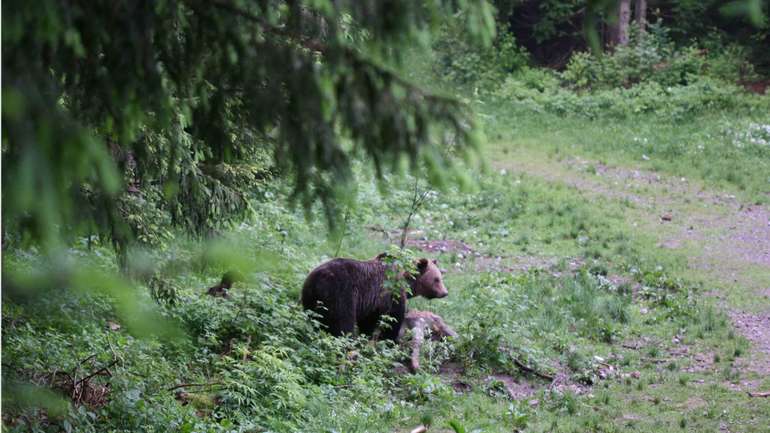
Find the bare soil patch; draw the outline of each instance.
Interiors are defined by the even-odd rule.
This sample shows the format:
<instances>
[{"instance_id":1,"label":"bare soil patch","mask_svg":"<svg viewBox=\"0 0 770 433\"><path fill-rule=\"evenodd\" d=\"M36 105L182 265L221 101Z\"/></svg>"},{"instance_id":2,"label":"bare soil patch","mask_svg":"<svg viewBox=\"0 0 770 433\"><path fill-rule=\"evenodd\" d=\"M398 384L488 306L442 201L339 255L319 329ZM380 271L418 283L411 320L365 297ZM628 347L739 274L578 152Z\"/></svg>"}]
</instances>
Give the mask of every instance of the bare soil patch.
<instances>
[{"instance_id":1,"label":"bare soil patch","mask_svg":"<svg viewBox=\"0 0 770 433\"><path fill-rule=\"evenodd\" d=\"M408 246L429 252L444 252L459 253L467 255L473 254L474 250L466 242L455 240L448 240L408 239L406 243Z\"/></svg>"},{"instance_id":2,"label":"bare soil patch","mask_svg":"<svg viewBox=\"0 0 770 433\"><path fill-rule=\"evenodd\" d=\"M744 358L741 367L748 371L754 372L762 376L770 376L770 312L756 314L748 312L734 310L729 312L731 318L734 325L739 332L752 343L753 350Z\"/></svg>"},{"instance_id":3,"label":"bare soil patch","mask_svg":"<svg viewBox=\"0 0 770 433\"><path fill-rule=\"evenodd\" d=\"M439 371L439 375L443 381L451 385L454 391L461 393L470 392L473 386L464 380L463 381L464 368L459 363L451 362L447 362L440 366Z\"/></svg>"},{"instance_id":4,"label":"bare soil patch","mask_svg":"<svg viewBox=\"0 0 770 433\"><path fill-rule=\"evenodd\" d=\"M694 396L687 399L684 404L684 408L688 410L692 410L701 408L706 406L708 404L707 403L703 398Z\"/></svg>"},{"instance_id":5,"label":"bare soil patch","mask_svg":"<svg viewBox=\"0 0 770 433\"><path fill-rule=\"evenodd\" d=\"M535 395L539 389L543 387L538 387L520 378L515 378L509 375L501 374L497 374L488 377L487 380L497 380L503 383L507 393L512 400L519 400L531 397Z\"/></svg>"},{"instance_id":6,"label":"bare soil patch","mask_svg":"<svg viewBox=\"0 0 770 433\"><path fill-rule=\"evenodd\" d=\"M685 364L682 368L682 372L693 373L700 373L714 371L715 369L714 358L714 353L708 352L692 351L690 347L684 344L679 344L667 350L671 360L675 360L679 363Z\"/></svg>"},{"instance_id":7,"label":"bare soil patch","mask_svg":"<svg viewBox=\"0 0 770 433\"><path fill-rule=\"evenodd\" d=\"M408 239L406 244L410 247L423 251L433 253L454 253L458 261L453 265L460 266L466 263L471 263L473 268L477 272L524 272L534 269L554 269L561 261L558 257L536 255L494 256L481 254L471 245L461 240L446 239L440 240L433 240L425 238L420 239ZM583 265L582 260L576 258L568 260L567 267L571 272Z\"/></svg>"},{"instance_id":8,"label":"bare soil patch","mask_svg":"<svg viewBox=\"0 0 770 433\"><path fill-rule=\"evenodd\" d=\"M565 367L559 366L558 371L551 382L536 379L525 375L515 375L503 373L498 373L487 376L483 379L482 384L488 384L493 381L498 381L503 384L507 397L513 400L523 400L528 399L528 403L533 406L539 405L539 401L533 398L541 391L547 391L561 393L570 393L578 395L590 393L592 386L576 382ZM470 392L475 385L468 382L464 375L464 369L459 363L449 362L442 365L439 369L439 375L444 383L449 384L455 392L462 393ZM599 374L600 379L609 379L614 376L610 374ZM633 377L638 379L638 375Z\"/></svg>"}]
</instances>

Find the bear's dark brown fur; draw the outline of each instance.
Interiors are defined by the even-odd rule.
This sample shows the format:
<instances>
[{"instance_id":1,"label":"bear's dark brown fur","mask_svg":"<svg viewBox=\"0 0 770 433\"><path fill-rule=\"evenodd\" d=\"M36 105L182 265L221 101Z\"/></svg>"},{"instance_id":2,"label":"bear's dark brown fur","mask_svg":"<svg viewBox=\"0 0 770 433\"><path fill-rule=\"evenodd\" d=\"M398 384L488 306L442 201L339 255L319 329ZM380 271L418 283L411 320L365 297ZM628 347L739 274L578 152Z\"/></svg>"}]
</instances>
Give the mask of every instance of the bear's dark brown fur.
<instances>
[{"instance_id":1,"label":"bear's dark brown fur","mask_svg":"<svg viewBox=\"0 0 770 433\"><path fill-rule=\"evenodd\" d=\"M364 261L341 258L334 259L319 266L310 273L303 286L302 295L302 302L305 309L314 311L319 314L321 323L325 325L332 335L353 334L357 325L359 332L371 336L384 316L389 316L394 319L390 324L390 328L382 330L381 337L397 341L406 310L407 293L403 290L399 296L393 296L384 286L386 266L381 255L372 260ZM406 280L411 288L411 296L423 296L427 298L440 298L448 295L435 260L420 259L417 264L418 275L402 275L398 277Z\"/></svg>"}]
</instances>

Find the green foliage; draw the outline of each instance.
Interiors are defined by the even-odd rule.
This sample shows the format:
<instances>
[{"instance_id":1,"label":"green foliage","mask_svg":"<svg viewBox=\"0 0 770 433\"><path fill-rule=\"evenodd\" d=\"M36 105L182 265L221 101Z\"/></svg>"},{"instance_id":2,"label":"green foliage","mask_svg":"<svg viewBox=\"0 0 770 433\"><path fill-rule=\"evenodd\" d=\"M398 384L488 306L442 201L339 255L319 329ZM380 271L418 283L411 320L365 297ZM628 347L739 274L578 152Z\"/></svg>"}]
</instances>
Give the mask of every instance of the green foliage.
<instances>
[{"instance_id":1,"label":"green foliage","mask_svg":"<svg viewBox=\"0 0 770 433\"><path fill-rule=\"evenodd\" d=\"M745 47L737 44L722 44L709 48L707 46L708 54L706 65L706 73L710 76L716 77L726 81L736 83L744 81L751 81L759 78L755 71L755 67L749 60L749 56Z\"/></svg>"},{"instance_id":2,"label":"green foliage","mask_svg":"<svg viewBox=\"0 0 770 433\"><path fill-rule=\"evenodd\" d=\"M429 411L436 427L456 418L464 426L497 431L540 427L562 411L581 413L586 396L540 395L542 409L511 401L504 387L493 385L495 396L489 396L479 377L501 373L539 384L538 378L520 369L519 364L546 375L564 371L574 382L599 384L597 355L607 360L619 341L638 336L703 331L706 339L726 332L721 315L692 302L688 287L660 269L643 267L637 278L646 286L639 301L606 279L604 274L619 271L625 261L636 263L637 248L626 245L624 253L604 262L559 275L538 271L518 273L477 270L472 258L460 259L455 252L439 252L439 263L453 270L445 277L450 296L439 301L410 300L410 308L435 310L461 335L447 344L426 341L423 351L428 357L420 374L410 375L393 368L407 359L407 350L388 343L328 336L297 303L299 288L307 272L335 250L323 237L323 220L307 222L301 212L294 212L272 198L291 191L276 182L266 187L251 219L214 244L172 239L166 249L146 252L158 278L174 284L175 302L160 302L161 314L182 329L187 337L167 340L147 334L130 334L130 321L106 294L64 290L26 300L3 298L3 362L16 368L3 368L4 383L34 384L58 390L47 378L56 370L82 378L117 359L110 376L97 376L89 382L94 386L110 386L107 402L95 408L69 400L67 411L59 417L39 417L40 400L10 406L4 420L9 431L48 431L70 427L75 431L234 431L389 431L419 422ZM415 216L414 225L430 239L465 239L482 253L500 252L509 255L521 250L510 241L521 232L529 234L529 248L552 247L571 255L599 247L613 251L630 240L617 236L612 210L586 201L563 188L505 174L483 173L477 180L479 191L440 193ZM398 227L412 192L413 179L403 179L384 198L374 181L359 186L362 205L353 212L342 256L371 257L393 242L374 239L367 226ZM205 290L231 268L243 274L228 299L209 297ZM71 251L102 268L114 269L109 248L81 244ZM470 385L469 393L456 393L438 368L446 359L467 368L458 379ZM24 274L40 266L40 259L15 249L6 265ZM146 295L139 298L142 309L150 309L157 303ZM405 257L401 263L412 266L414 257ZM638 314L641 305L650 310L645 316ZM641 368L631 359L629 369ZM80 362L95 353L94 361ZM155 326L159 321L141 316Z\"/></svg>"},{"instance_id":3,"label":"green foliage","mask_svg":"<svg viewBox=\"0 0 770 433\"><path fill-rule=\"evenodd\" d=\"M612 28L617 22L617 1L609 0L496 0L495 4L498 8L498 21L509 28L532 54L533 60L540 65L562 68L573 52L589 49L595 53L601 53L611 42ZM745 48L753 64L766 71L770 61L766 48L768 40L768 29L767 20L768 6L766 0L739 0L727 2L716 0L683 0L685 1L647 2L646 20L653 23L657 21L669 29L670 39L680 46L691 44L693 40L719 39L723 45L737 44ZM634 11L630 29L635 30L637 17Z\"/></svg>"},{"instance_id":4,"label":"green foliage","mask_svg":"<svg viewBox=\"0 0 770 433\"><path fill-rule=\"evenodd\" d=\"M539 43L549 39L566 36L575 36L579 33L573 28L566 23L572 20L575 16L579 14L585 3L577 0L546 0L539 5L541 15L537 23L533 26L534 36ZM571 29L572 33L568 33Z\"/></svg>"},{"instance_id":5,"label":"green foliage","mask_svg":"<svg viewBox=\"0 0 770 433\"><path fill-rule=\"evenodd\" d=\"M728 110L761 111L767 109L767 98L754 98L743 95L744 90L736 85L706 78L701 78L685 86L664 87L656 82L645 83L628 88L614 88L581 95L561 88L551 89L542 92L532 89L513 79L506 81L497 94L502 100L534 111L548 112L559 115L572 115L591 119L606 118L616 118L625 119L641 115L650 114L671 119L680 119L715 110Z\"/></svg>"},{"instance_id":6,"label":"green foliage","mask_svg":"<svg viewBox=\"0 0 770 433\"><path fill-rule=\"evenodd\" d=\"M123 249L132 237L113 200L136 188L149 205L169 214L174 224L196 234L209 235L248 213L248 194L256 174L247 173L272 153L280 171L294 180L294 197L308 210L317 199L323 203L331 223L336 215L334 193L351 179L350 162L355 155L366 155L379 173L397 168L405 156L416 170L418 160L433 159L426 167L431 179L444 178L442 167L451 163L434 149L450 142L458 150L475 143L473 117L460 101L426 92L400 77L387 66L399 62L398 47L422 40L445 13L458 12L464 17L463 26L473 38L488 44L493 30L492 11L484 0L390 4L322 1L265 3L244 1L167 1L137 5L129 2L5 3L3 10L4 99L3 110L3 225L47 244L59 239L60 232L80 233L95 225ZM137 218L127 224L151 244L159 244L164 236L139 221L138 211L129 213ZM75 206L81 184L87 184L100 201L89 208ZM126 193L118 178L126 177ZM48 173L42 181L36 174Z\"/></svg>"},{"instance_id":7,"label":"green foliage","mask_svg":"<svg viewBox=\"0 0 770 433\"><path fill-rule=\"evenodd\" d=\"M134 239L142 246L157 248L165 248L169 240L173 238L171 219L170 215L162 210L161 204L162 200L158 191L152 187L147 190L136 194L122 194L117 201L117 206L120 216L128 226Z\"/></svg>"},{"instance_id":8,"label":"green foliage","mask_svg":"<svg viewBox=\"0 0 770 433\"><path fill-rule=\"evenodd\" d=\"M459 323L458 332L462 337L457 347L457 356L468 365L489 365L501 371L516 371L520 362L546 375L556 367L543 361L554 356L553 350L563 351L572 332L583 338L599 343L612 341L623 336L621 331L631 320L628 310L629 298L617 293L617 288L602 279L583 272L570 279L556 279L534 273L516 278L503 274L493 274L471 282L458 296L465 300L462 306L456 305L450 314L455 317L473 317L472 321ZM594 367L580 352L568 351L565 363L581 381L593 382L594 378Z\"/></svg>"},{"instance_id":9,"label":"green foliage","mask_svg":"<svg viewBox=\"0 0 770 433\"><path fill-rule=\"evenodd\" d=\"M631 43L626 46L616 47L612 53L603 55L584 53L577 53L572 56L562 76L566 84L574 88L595 90L628 87L641 83L655 82L663 86L686 85L704 76L722 80L733 83L754 78L752 66L747 60L745 51L734 45L725 47L713 46L710 50L692 46L678 49L669 38L667 29L661 26L660 21L650 26L649 32L644 34L634 33Z\"/></svg>"},{"instance_id":10,"label":"green foliage","mask_svg":"<svg viewBox=\"0 0 770 433\"><path fill-rule=\"evenodd\" d=\"M687 0L671 3L663 14L668 20L667 24L671 29L672 36L675 40L688 43L695 37L700 39L717 38L721 40L723 44L738 44L746 50L753 63L759 65L766 71L770 61L766 48L768 40L768 28L767 24L768 6L767 2L763 0L742 0L730 2L723 2L715 0L698 1L694 0Z\"/></svg>"},{"instance_id":11,"label":"green foliage","mask_svg":"<svg viewBox=\"0 0 770 433\"><path fill-rule=\"evenodd\" d=\"M417 254L413 251L407 248L402 249L395 245L390 245L387 250L381 258L382 262L386 264L385 276L385 280L383 284L383 288L391 293L392 297L397 300L401 298L401 294L405 291L407 294L411 294L411 290L404 275L417 275Z\"/></svg>"},{"instance_id":12,"label":"green foliage","mask_svg":"<svg viewBox=\"0 0 770 433\"><path fill-rule=\"evenodd\" d=\"M429 373L418 373L413 375L401 377L399 383L403 388L403 392L406 396L407 400L422 404L433 401L439 402L449 399L452 393L451 387L441 381L440 377Z\"/></svg>"},{"instance_id":13,"label":"green foliage","mask_svg":"<svg viewBox=\"0 0 770 433\"><path fill-rule=\"evenodd\" d=\"M449 423L450 428L456 433L464 433L467 431L464 427L459 421L455 420L450 420Z\"/></svg>"},{"instance_id":14,"label":"green foliage","mask_svg":"<svg viewBox=\"0 0 770 433\"><path fill-rule=\"evenodd\" d=\"M456 19L451 19L443 26L441 34L436 38L433 48L435 58L434 73L450 82L463 86L485 89L493 88L508 75L526 66L529 62L528 54L525 50L518 46L514 37L510 32L499 29L491 46L485 47L474 41L470 38Z\"/></svg>"}]
</instances>

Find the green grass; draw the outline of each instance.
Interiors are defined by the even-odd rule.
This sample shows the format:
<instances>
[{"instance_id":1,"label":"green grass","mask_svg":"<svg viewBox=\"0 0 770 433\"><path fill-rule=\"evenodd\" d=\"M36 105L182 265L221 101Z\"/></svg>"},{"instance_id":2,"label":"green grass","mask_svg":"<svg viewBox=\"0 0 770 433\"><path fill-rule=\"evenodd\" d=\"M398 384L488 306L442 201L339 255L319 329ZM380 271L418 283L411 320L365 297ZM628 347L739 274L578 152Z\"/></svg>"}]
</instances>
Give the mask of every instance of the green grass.
<instances>
[{"instance_id":1,"label":"green grass","mask_svg":"<svg viewBox=\"0 0 770 433\"><path fill-rule=\"evenodd\" d=\"M48 292L36 300L3 302L3 355L5 384L19 379L47 386L46 374L56 370L84 374L117 358L110 377L97 377L93 383L110 384L109 403L99 409L72 405L67 415L53 416L47 421L59 426L66 422L82 431L148 430L215 431L262 429L281 431L402 431L428 420L438 429L446 429L452 419L470 431L654 431L715 431L722 422L744 432L760 432L767 421L767 404L726 388L738 378L730 363L748 349L694 286L675 278L685 267L681 259L653 247L654 238L629 227L624 216L629 206L615 199L588 200L571 188L520 175L495 171L480 175L476 192L453 190L438 193L416 217L413 225L428 239L463 240L482 257L462 257L451 251L434 254L449 271L445 280L451 296L439 301L413 300L412 307L439 312L462 336L453 343L429 343L424 350L423 372L416 375L395 372L392 365L404 359L404 351L386 344L331 338L313 328L297 304L299 288L307 271L340 248L340 255L367 258L383 250L389 242L379 230L399 227L411 193L411 180L393 180L389 196L380 195L372 183L360 184L361 205L348 213L349 230L341 242L327 240L323 221L307 220L277 202L261 202L253 219L214 246L179 239L166 252L150 251L150 262L161 265L161 275L176 288L176 302L159 306L165 315L179 322L188 337L170 341L108 329L108 321L121 323L121 313L105 295L81 295L66 291ZM247 270L247 281L237 285L229 302L202 294L231 265ZM674 335L680 335L690 352L720 359L709 372L684 373L692 357L667 360ZM7 431L29 431L20 414L30 416L32 431L48 431L46 420L11 404L3 417ZM495 373L530 382L539 391L519 402L510 400L502 384L488 379ZM568 390L548 391L547 382L519 369L520 362L545 375L561 374L587 391L579 396ZM96 268L112 267L110 251L98 246L94 252L79 248L70 252ZM17 268L42 266L46 259L25 252L6 255L6 266ZM484 256L496 257L515 272L498 272L485 268ZM187 389L189 395L181 399L168 388L181 383L211 384ZM553 270L525 272L515 266L524 258ZM438 373L443 361L463 367L457 378ZM604 362L613 366L614 372L604 381L598 377ZM452 380L469 384L468 392L454 392ZM623 275L630 283L614 284L605 276ZM637 349L624 348L624 342L643 341ZM83 367L78 364L94 352L98 356ZM140 289L144 305L152 304L145 289Z\"/></svg>"},{"instance_id":2,"label":"green grass","mask_svg":"<svg viewBox=\"0 0 770 433\"><path fill-rule=\"evenodd\" d=\"M493 149L504 145L512 155L533 149L546 152L556 157L569 157L580 156L610 164L631 165L648 170L701 182L709 187L728 190L750 201L766 203L770 200L770 128L770 116L765 112L748 112L744 111L711 113L674 120L652 115L641 115L626 119L602 119L590 120L576 116L560 116L523 110L501 103L481 107L482 114Z\"/></svg>"},{"instance_id":3,"label":"green grass","mask_svg":"<svg viewBox=\"0 0 770 433\"><path fill-rule=\"evenodd\" d=\"M731 307L758 308L753 290L770 283L759 268L746 267L745 279L730 287L688 265L687 258L699 252L695 244L673 251L656 246L667 228L642 222L649 211L599 175L603 165L631 166L686 179L698 186L723 190L765 204L770 190L770 145L759 144L755 125L770 125L767 113L712 113L673 120L644 114L631 119L597 120L532 112L498 103L478 106L489 142L482 151L492 169L474 174L475 190L451 188L435 193L413 220L414 239L461 241L471 249L433 252L446 273L450 297L439 300L412 299L410 307L438 312L461 336L456 341L425 344L421 372L413 376L393 367L405 360L406 348L356 339L334 339L319 330L298 305L302 280L314 266L335 255L369 259L396 242L412 196L413 179L392 177L379 189L368 170L359 167L358 206L345 212L347 228L341 238L329 239L320 209L310 212L309 219L283 202L290 192L280 181L260 187L253 217L212 244L179 236L165 250L144 251L135 259L137 280L155 274L154 291L140 283L134 292L108 290L112 285L133 286L120 278L90 277L100 272L114 275L114 257L106 244L80 242L62 256L46 256L32 250L4 251L3 348L3 431L301 431L345 432L404 431L428 422L432 431L454 431L611 432L717 432L725 425L732 431L763 432L770 423L770 400L749 398L735 383L749 379L765 390L770 380L737 368L750 349L705 291L722 288ZM106 405L74 405L62 371L79 380L108 364L110 376L94 376L87 383L109 387ZM228 300L209 298L204 291L234 266L245 275ZM496 375L533 385L535 394L514 401ZM558 170L594 184L597 191L587 192L553 180ZM679 191L665 195L687 213L703 210ZM545 376L557 376L569 386L549 387L548 381L521 369L522 364ZM166 322L185 335L175 338L149 331ZM33 292L11 290L43 281L48 288ZM658 189L642 187L632 192L645 198L662 192ZM567 167L575 157L589 160L584 166ZM184 396L171 387L188 382ZM39 390L53 388L58 398ZM449 362L451 375L440 370Z\"/></svg>"}]
</instances>

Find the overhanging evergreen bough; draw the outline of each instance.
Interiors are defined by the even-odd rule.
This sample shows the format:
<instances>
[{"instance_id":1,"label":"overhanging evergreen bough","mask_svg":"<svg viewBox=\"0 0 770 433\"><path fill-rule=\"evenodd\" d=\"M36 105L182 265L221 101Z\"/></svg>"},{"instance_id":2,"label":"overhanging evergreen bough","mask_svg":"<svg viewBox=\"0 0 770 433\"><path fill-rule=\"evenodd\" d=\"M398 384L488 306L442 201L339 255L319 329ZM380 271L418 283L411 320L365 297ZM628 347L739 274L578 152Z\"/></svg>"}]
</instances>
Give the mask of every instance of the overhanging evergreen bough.
<instances>
[{"instance_id":1,"label":"overhanging evergreen bough","mask_svg":"<svg viewBox=\"0 0 770 433\"><path fill-rule=\"evenodd\" d=\"M468 109L455 99L432 94L408 82L387 65L398 65L403 45L419 42L445 13L458 12L467 18L468 31L487 43L493 31L492 9L484 0L411 2L327 1L174 0L154 1L46 1L32 3L13 1L3 3L3 197L6 234L22 233L45 243L60 241L62 233L87 234L94 230L108 237L120 248L134 238L160 242L135 207L116 204L139 201L167 215L171 223L200 235L207 235L248 212L247 194L252 183L278 171L293 177L294 197L307 208L320 200L330 221L335 221L334 191L351 180L350 160L359 154L371 158L378 174L395 169L405 155L413 169L424 165L428 177L441 184L450 174L444 144L460 152L474 144L473 119ZM273 154L276 165L268 171L264 156Z\"/></svg>"}]
</instances>

